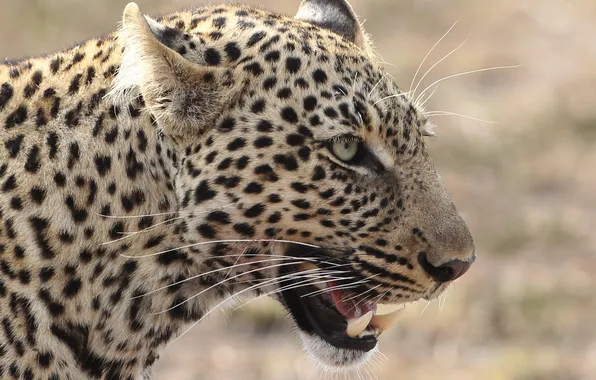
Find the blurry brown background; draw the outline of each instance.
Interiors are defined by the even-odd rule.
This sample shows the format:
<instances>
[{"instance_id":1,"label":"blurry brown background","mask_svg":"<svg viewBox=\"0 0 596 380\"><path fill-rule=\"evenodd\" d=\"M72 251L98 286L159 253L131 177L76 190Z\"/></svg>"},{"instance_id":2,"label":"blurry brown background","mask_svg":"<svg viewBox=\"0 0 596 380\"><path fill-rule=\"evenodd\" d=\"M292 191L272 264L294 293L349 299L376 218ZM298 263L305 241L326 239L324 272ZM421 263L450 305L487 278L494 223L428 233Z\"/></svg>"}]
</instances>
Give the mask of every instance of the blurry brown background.
<instances>
[{"instance_id":1,"label":"blurry brown background","mask_svg":"<svg viewBox=\"0 0 596 380\"><path fill-rule=\"evenodd\" d=\"M596 3L592 0L352 0L354 6L398 82L407 90L417 67L428 50L456 20L460 22L426 62L426 69L467 38L463 48L436 67L423 83L427 85L447 75L485 67L518 64L523 67L470 75L444 81L428 104L428 109L460 113L497 122L489 124L453 116L436 118L438 137L430 140L431 149L449 191L476 237L478 259L470 272L451 288L444 302L422 303L408 307L399 327L381 339L383 355L360 375L329 375L319 373L301 353L301 346L278 307L268 302L254 303L240 310L217 313L171 346L156 368L156 379L269 379L274 380L317 379L469 379L561 380L596 379L596 234ZM0 60L49 52L115 29L127 0L0 0ZM204 3L199 0L137 0L144 13L156 15ZM293 15L300 0L249 0L245 2Z\"/></svg>"}]
</instances>

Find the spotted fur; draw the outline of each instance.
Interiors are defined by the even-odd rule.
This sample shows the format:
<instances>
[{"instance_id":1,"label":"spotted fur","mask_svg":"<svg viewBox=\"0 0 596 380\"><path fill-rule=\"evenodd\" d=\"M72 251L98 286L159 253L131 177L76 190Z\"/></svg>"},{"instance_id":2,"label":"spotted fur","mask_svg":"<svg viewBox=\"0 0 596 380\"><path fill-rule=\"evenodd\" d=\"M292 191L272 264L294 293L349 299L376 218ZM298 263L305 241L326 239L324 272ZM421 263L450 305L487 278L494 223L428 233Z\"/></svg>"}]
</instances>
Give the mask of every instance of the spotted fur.
<instances>
[{"instance_id":1,"label":"spotted fur","mask_svg":"<svg viewBox=\"0 0 596 380\"><path fill-rule=\"evenodd\" d=\"M289 240L324 248L328 260L344 264L354 278L367 280L358 289L385 302L406 302L436 295L447 285L429 270L452 260L471 261L474 256L471 235L449 200L425 148L423 136L427 121L419 108L405 96L392 96L401 92L376 61L368 40L348 5L340 1L305 1L296 19L244 6L213 6L169 15L156 20L142 17L134 4L127 6L121 31L42 57L0 66L0 377L19 379L139 379L148 374L163 347L228 295L253 287L256 294L276 290L277 283L265 280L279 276L280 255L318 255L318 250L283 242ZM356 166L340 162L329 149L329 142L344 135L360 139L370 152L370 160ZM224 239L251 240L242 242L208 243ZM331 22L324 17L335 11Z\"/></svg>"}]
</instances>

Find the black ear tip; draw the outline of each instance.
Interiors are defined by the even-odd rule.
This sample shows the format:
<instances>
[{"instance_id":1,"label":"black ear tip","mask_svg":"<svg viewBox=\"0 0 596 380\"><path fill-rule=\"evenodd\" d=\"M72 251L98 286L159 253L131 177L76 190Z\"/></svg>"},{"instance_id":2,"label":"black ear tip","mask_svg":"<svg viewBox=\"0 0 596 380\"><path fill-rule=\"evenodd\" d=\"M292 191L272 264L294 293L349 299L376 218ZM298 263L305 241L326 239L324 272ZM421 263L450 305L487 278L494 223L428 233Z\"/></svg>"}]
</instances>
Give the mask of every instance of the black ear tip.
<instances>
[{"instance_id":1,"label":"black ear tip","mask_svg":"<svg viewBox=\"0 0 596 380\"><path fill-rule=\"evenodd\" d=\"M318 26L332 31L348 39L353 42L356 42L357 36L362 33L358 20L352 8L348 2L344 0L303 0L298 11L295 18L299 20L305 21Z\"/></svg>"}]
</instances>

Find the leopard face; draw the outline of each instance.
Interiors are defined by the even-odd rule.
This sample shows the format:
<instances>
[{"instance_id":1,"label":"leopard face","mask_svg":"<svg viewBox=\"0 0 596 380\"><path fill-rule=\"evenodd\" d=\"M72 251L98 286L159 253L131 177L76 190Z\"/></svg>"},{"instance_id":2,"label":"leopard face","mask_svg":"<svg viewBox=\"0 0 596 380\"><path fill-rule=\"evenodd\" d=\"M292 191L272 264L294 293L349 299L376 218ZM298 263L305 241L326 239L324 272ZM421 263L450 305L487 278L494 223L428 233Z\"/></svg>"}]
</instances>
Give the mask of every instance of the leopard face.
<instances>
[{"instance_id":1,"label":"leopard face","mask_svg":"<svg viewBox=\"0 0 596 380\"><path fill-rule=\"evenodd\" d=\"M62 146L48 138L86 129L92 137L71 166L73 152L63 154L61 175L81 188L96 182L93 201L78 202L77 194L58 183L55 167L40 163L39 172L56 183L42 191L60 194L42 211L54 216L63 209L72 223L48 215L34 237L38 249L69 245L53 264L36 266L79 277L77 290L62 305L43 282L22 285L14 292L48 290L40 309L60 306L67 311L52 316L45 332L73 352L64 361L74 374L94 378L108 375L100 368L89 368L87 358L110 363L123 374L134 376L155 362L156 351L188 325L205 317L229 299L246 293L274 297L288 310L310 355L328 367L343 368L361 364L375 352L380 334L394 323L400 307L409 302L436 297L469 269L475 258L472 236L450 200L424 144L428 123L421 108L392 81L379 63L351 7L343 0L304 0L294 19L242 6L215 6L153 20L143 15L134 3L127 5L118 35L84 47L85 55L94 59L83 75L70 78L66 91L77 85L77 97L61 99L82 115L75 126L67 125L70 111L45 123L58 131L43 137L54 156ZM142 218L129 236L121 237L125 222L106 219L120 207L126 218ZM101 91L78 92L85 81L91 87L90 73L105 73ZM83 237L90 242L114 244L94 254L81 249ZM18 103L1 110L3 119L20 122ZM80 180L68 171L77 165L92 178ZM103 301L103 292L118 283L118 293ZM59 277L54 277L56 291L70 296ZM29 181L17 188L33 195ZM73 65L86 61L74 52ZM130 355L131 363L121 363L124 351ZM166 215L160 222L144 215ZM31 159L22 154L25 170ZM53 101L47 100L50 118Z\"/></svg>"}]
</instances>

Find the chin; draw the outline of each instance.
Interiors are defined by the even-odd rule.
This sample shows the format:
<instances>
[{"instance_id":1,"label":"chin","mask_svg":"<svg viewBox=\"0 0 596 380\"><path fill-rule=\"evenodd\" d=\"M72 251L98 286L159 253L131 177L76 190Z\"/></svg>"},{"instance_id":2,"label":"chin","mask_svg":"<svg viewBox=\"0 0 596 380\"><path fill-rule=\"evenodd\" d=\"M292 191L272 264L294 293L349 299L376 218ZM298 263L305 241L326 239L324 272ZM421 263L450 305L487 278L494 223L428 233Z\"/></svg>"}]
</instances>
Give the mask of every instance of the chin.
<instances>
[{"instance_id":1,"label":"chin","mask_svg":"<svg viewBox=\"0 0 596 380\"><path fill-rule=\"evenodd\" d=\"M308 334L300 331L300 336L307 356L320 368L327 372L334 372L347 371L358 368L367 362L374 356L378 349L376 345L371 349L367 351L364 350L339 348L327 342L322 338L314 334Z\"/></svg>"}]
</instances>

